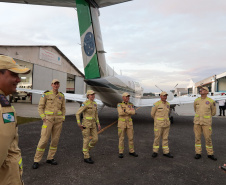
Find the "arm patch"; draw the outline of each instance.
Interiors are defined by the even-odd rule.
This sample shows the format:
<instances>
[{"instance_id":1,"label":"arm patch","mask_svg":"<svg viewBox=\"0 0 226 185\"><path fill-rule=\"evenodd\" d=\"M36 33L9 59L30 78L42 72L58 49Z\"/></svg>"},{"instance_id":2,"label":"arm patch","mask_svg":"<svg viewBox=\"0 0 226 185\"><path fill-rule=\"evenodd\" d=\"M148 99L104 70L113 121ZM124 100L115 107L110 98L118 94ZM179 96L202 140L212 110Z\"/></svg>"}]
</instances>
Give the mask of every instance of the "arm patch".
<instances>
[{"instance_id":1,"label":"arm patch","mask_svg":"<svg viewBox=\"0 0 226 185\"><path fill-rule=\"evenodd\" d=\"M0 94L0 102L2 107L6 107L11 106L11 105L7 98L2 94Z\"/></svg>"}]
</instances>

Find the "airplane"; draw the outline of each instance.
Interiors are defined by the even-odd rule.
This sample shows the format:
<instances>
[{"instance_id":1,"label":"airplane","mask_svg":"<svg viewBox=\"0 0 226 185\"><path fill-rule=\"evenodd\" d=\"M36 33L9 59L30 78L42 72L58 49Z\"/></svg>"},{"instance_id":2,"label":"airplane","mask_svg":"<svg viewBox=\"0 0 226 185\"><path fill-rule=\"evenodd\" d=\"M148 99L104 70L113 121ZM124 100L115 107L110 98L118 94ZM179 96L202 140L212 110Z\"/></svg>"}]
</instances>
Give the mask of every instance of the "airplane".
<instances>
[{"instance_id":1,"label":"airplane","mask_svg":"<svg viewBox=\"0 0 226 185\"><path fill-rule=\"evenodd\" d=\"M100 13L99 8L130 1L132 0L59 0L55 1L43 0L42 1L30 0L25 1L23 0L13 0L9 1L5 0L0 0L0 2L22 3L25 4L48 5L53 6L61 6L77 8L78 17L82 51L84 68L85 76L85 81L89 88L94 90L100 98L95 100L101 109L105 106L112 107L117 107L117 104L122 101L122 96L123 92L129 92L131 95L130 101L137 107L152 107L155 102L159 100L159 98L155 99L140 99L143 95L143 89L139 82L129 77L124 76L116 74L107 64L105 58L105 53L102 38L99 20ZM197 97L174 97L172 92L167 92L169 96L168 96L167 100L171 105L170 110L174 110L175 106L182 104L193 103ZM86 97L83 95L64 93L66 99L72 100L76 101L80 103L85 101ZM33 93L41 94L45 91L40 90L28 89L21 89L25 91ZM226 96L213 96L210 98L216 100L226 99ZM18 90L21 90L19 87Z\"/></svg>"}]
</instances>

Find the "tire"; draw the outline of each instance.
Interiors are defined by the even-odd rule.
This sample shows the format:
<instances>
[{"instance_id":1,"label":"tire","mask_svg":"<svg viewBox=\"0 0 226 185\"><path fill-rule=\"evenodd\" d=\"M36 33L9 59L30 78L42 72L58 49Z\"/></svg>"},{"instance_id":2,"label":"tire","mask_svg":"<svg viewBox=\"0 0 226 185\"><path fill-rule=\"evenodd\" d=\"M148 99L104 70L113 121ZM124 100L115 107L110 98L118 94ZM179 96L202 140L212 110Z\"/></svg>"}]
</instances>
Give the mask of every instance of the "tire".
<instances>
[{"instance_id":1,"label":"tire","mask_svg":"<svg viewBox=\"0 0 226 185\"><path fill-rule=\"evenodd\" d=\"M174 123L174 119L172 115L170 118L170 123L173 124Z\"/></svg>"}]
</instances>

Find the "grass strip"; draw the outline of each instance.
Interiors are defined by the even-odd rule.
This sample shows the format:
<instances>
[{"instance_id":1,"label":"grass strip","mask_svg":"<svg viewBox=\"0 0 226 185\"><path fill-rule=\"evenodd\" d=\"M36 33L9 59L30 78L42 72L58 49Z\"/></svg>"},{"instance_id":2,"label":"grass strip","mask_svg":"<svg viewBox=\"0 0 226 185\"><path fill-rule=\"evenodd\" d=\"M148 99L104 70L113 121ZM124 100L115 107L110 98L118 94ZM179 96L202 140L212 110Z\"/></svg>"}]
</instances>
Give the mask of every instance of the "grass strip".
<instances>
[{"instance_id":1,"label":"grass strip","mask_svg":"<svg viewBox=\"0 0 226 185\"><path fill-rule=\"evenodd\" d=\"M23 124L31 122L39 121L42 119L40 118L35 118L27 117L23 117L17 116L17 124L20 125L18 124Z\"/></svg>"}]
</instances>

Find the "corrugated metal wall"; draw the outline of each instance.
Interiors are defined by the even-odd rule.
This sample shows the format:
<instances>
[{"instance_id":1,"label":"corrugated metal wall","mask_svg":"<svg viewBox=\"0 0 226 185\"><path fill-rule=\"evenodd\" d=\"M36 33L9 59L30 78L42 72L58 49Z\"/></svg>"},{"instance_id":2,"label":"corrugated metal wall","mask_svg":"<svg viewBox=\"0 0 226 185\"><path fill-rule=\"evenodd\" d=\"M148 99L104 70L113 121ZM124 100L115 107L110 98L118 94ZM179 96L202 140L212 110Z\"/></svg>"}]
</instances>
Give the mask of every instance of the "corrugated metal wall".
<instances>
[{"instance_id":1,"label":"corrugated metal wall","mask_svg":"<svg viewBox=\"0 0 226 185\"><path fill-rule=\"evenodd\" d=\"M66 92L66 91L67 74L66 73L58 71L48 68L37 65L34 65L33 74L33 89L42 90L50 90L52 89L51 84L52 80L56 78L57 79L61 82L59 91L62 92ZM33 94L32 97L32 104L38 104L40 99L41 95Z\"/></svg>"}]
</instances>

